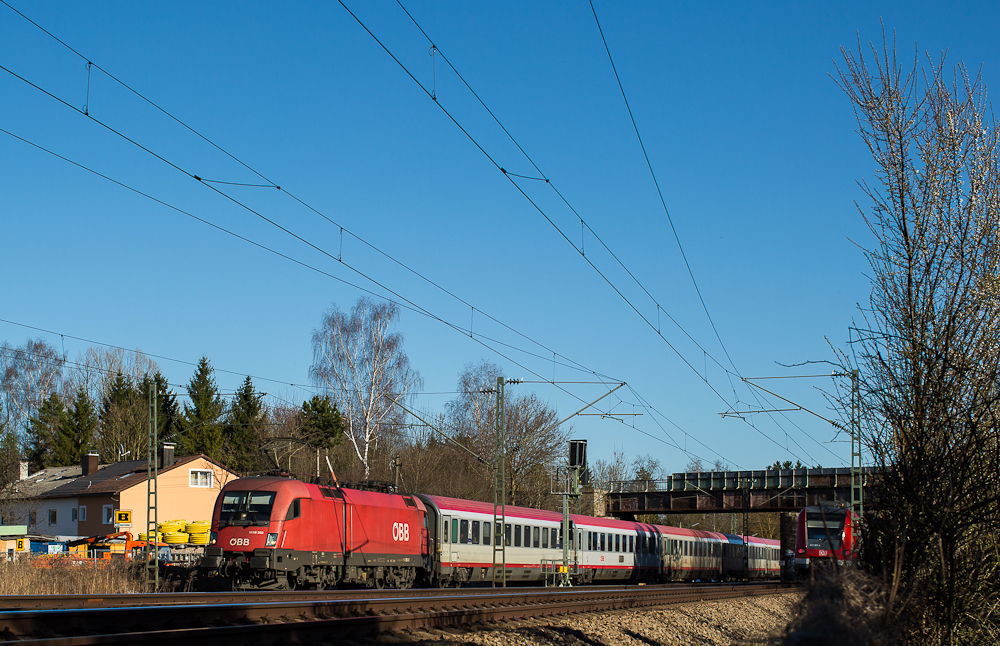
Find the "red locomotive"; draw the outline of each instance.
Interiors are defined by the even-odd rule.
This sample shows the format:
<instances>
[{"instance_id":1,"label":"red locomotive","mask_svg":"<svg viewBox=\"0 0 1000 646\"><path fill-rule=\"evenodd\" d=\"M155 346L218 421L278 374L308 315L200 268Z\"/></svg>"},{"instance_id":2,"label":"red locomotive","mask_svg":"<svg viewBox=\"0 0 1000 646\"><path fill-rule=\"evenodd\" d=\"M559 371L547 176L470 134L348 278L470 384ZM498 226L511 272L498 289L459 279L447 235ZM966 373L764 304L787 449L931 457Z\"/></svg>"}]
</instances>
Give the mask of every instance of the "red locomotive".
<instances>
[{"instance_id":1,"label":"red locomotive","mask_svg":"<svg viewBox=\"0 0 1000 646\"><path fill-rule=\"evenodd\" d=\"M808 575L816 566L830 563L835 560L839 564L851 564L855 558L856 536L855 528L856 516L848 509L837 507L808 507L800 511L797 520L795 550L795 569L797 575Z\"/></svg>"},{"instance_id":2,"label":"red locomotive","mask_svg":"<svg viewBox=\"0 0 1000 646\"><path fill-rule=\"evenodd\" d=\"M235 584L263 588L323 588L339 583L408 588L431 570L425 506L417 497L324 486L283 478L243 478L227 484L219 494L213 514L211 541L201 566L232 580Z\"/></svg>"},{"instance_id":3,"label":"red locomotive","mask_svg":"<svg viewBox=\"0 0 1000 646\"><path fill-rule=\"evenodd\" d=\"M552 580L563 564L565 539L562 514L508 505L504 521L495 523L492 504L436 496L382 493L310 484L286 478L244 478L229 482L220 493L213 514L211 542L201 563L203 574L223 577L235 587L274 588L324 588L339 585L404 588L414 585L455 586L471 582L493 580L495 566L497 578L513 583ZM567 546L571 575L576 582L648 580L714 580L775 577L778 573L778 541L750 537L747 551L744 537L571 514ZM506 556L505 572L493 558L499 547Z\"/></svg>"}]
</instances>

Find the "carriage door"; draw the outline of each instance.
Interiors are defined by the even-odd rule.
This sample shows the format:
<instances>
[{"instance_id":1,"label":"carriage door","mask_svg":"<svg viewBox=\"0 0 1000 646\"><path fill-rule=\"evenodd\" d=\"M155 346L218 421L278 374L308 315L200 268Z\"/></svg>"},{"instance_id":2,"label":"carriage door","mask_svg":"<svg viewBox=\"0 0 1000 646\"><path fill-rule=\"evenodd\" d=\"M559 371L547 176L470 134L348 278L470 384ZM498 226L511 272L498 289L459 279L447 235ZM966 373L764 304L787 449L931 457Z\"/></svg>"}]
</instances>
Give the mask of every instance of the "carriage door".
<instances>
[{"instance_id":1,"label":"carriage door","mask_svg":"<svg viewBox=\"0 0 1000 646\"><path fill-rule=\"evenodd\" d=\"M442 566L450 566L452 558L451 530L453 525L453 519L449 516L443 516L443 520L441 530L442 535L441 540L441 554Z\"/></svg>"}]
</instances>

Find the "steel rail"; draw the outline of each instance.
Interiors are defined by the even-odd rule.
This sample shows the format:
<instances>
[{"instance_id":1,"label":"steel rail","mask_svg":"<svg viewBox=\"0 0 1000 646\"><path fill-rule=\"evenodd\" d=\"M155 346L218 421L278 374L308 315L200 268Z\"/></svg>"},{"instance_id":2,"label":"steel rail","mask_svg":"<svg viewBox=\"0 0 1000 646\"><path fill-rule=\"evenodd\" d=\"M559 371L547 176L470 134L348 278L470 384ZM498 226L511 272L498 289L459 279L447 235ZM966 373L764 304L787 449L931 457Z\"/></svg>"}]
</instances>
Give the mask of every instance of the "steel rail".
<instances>
[{"instance_id":1,"label":"steel rail","mask_svg":"<svg viewBox=\"0 0 1000 646\"><path fill-rule=\"evenodd\" d=\"M137 607L16 610L0 612L0 638L47 646L77 646L126 643L175 644L182 638L188 646L205 643L217 646L222 639L227 646L321 639L350 634L460 626L569 613L601 612L665 604L781 593L797 588L773 583L763 584L681 586L677 587L637 586L615 589L541 589L501 592L467 591L435 596L387 595L374 598L321 600L312 599L220 604L189 604Z\"/></svg>"}]
</instances>

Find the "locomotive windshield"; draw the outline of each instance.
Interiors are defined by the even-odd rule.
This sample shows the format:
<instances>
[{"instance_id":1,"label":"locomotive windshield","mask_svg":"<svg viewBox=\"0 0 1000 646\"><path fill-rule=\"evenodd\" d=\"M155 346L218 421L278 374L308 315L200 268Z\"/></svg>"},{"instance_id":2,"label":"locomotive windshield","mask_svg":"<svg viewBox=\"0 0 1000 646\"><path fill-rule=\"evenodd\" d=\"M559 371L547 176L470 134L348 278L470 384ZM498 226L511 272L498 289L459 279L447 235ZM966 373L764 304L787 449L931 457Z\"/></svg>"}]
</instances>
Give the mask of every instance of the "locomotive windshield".
<instances>
[{"instance_id":1,"label":"locomotive windshield","mask_svg":"<svg viewBox=\"0 0 1000 646\"><path fill-rule=\"evenodd\" d=\"M815 549L828 549L837 550L841 548L846 516L845 512L838 510L831 510L820 512L806 512L806 531L807 547Z\"/></svg>"},{"instance_id":2,"label":"locomotive windshield","mask_svg":"<svg viewBox=\"0 0 1000 646\"><path fill-rule=\"evenodd\" d=\"M219 527L232 526L269 526L273 505L276 497L276 492L268 491L235 491L231 490L223 492L223 497L219 521Z\"/></svg>"}]
</instances>

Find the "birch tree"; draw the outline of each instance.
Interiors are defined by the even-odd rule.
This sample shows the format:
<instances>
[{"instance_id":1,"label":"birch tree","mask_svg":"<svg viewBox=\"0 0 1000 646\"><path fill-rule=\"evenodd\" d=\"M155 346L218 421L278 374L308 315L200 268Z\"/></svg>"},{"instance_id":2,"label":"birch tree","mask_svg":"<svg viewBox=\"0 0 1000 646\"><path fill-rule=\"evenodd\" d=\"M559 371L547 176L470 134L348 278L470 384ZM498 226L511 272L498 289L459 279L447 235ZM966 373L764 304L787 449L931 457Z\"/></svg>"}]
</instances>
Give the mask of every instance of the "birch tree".
<instances>
[{"instance_id":1,"label":"birch tree","mask_svg":"<svg viewBox=\"0 0 1000 646\"><path fill-rule=\"evenodd\" d=\"M412 369L403 347L403 336L390 330L399 317L399 307L391 303L376 303L362 296L348 314L334 306L323 316L320 328L313 333L313 361L310 374L315 383L327 389L338 404L344 420L344 434L363 468L365 480L370 476L373 453L405 419L406 413L387 396L401 401L421 383L419 373Z\"/></svg>"}]
</instances>

